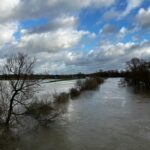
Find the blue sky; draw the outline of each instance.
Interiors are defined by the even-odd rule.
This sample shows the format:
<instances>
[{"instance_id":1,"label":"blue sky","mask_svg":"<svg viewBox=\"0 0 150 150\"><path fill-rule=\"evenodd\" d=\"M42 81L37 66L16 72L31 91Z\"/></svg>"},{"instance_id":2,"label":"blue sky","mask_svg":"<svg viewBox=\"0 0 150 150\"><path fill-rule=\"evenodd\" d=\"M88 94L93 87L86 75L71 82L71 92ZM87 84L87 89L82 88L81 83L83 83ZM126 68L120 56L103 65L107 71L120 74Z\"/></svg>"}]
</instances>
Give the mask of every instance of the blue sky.
<instances>
[{"instance_id":1,"label":"blue sky","mask_svg":"<svg viewBox=\"0 0 150 150\"><path fill-rule=\"evenodd\" d=\"M117 69L122 70L125 66L125 62L133 57L137 57L150 60L150 1L148 0L92 0L78 0L74 1L66 0L29 0L0 0L0 49L1 53L0 61L0 65L3 65L7 56L21 52L26 53L32 57L37 57L37 66L35 70L37 72L41 72L46 71L50 73L62 73L93 72L102 69L106 70L113 69Z\"/></svg>"}]
</instances>

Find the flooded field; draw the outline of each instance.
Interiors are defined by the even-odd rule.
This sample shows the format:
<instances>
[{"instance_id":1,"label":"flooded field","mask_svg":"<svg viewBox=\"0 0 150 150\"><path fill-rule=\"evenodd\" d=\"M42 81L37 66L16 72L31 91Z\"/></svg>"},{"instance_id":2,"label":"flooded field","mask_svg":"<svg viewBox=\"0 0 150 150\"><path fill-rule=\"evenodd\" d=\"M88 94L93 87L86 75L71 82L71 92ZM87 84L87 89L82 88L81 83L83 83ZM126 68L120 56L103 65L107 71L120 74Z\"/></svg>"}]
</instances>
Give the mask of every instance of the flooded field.
<instances>
[{"instance_id":1,"label":"flooded field","mask_svg":"<svg viewBox=\"0 0 150 150\"><path fill-rule=\"evenodd\" d=\"M51 123L47 128L41 127L32 131L23 134L17 144L18 150L84 150L150 150L150 95L144 92L135 90L125 87L123 88L118 85L120 80L111 78L105 81L96 91L91 91L85 92L78 98L69 102L66 106L66 113L56 121ZM73 86L75 81L60 81L62 82L45 83L42 88L45 87L46 91L51 91L58 90L59 92L68 90Z\"/></svg>"}]
</instances>

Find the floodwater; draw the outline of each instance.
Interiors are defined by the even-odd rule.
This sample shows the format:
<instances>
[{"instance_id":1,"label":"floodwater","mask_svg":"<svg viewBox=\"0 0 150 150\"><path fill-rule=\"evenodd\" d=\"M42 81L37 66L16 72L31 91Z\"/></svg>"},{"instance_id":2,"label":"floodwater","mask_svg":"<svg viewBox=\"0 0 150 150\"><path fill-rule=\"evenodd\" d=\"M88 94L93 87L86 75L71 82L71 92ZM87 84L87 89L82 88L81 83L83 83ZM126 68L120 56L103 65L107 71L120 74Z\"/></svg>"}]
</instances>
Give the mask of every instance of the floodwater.
<instances>
[{"instance_id":1,"label":"floodwater","mask_svg":"<svg viewBox=\"0 0 150 150\"><path fill-rule=\"evenodd\" d=\"M54 80L57 82L51 82L51 80L47 80L45 81L41 84L41 85L39 93L40 95L45 94L52 94L56 92L60 93L63 92L68 92L70 88L72 88L75 84L76 80L72 80L60 81Z\"/></svg>"},{"instance_id":2,"label":"floodwater","mask_svg":"<svg viewBox=\"0 0 150 150\"><path fill-rule=\"evenodd\" d=\"M78 98L69 102L66 106L66 113L59 119L52 123L46 128L42 127L26 133L22 135L18 145L18 150L149 150L150 148L150 95L147 93L135 90L125 87L123 88L118 85L120 79L110 78L105 81L98 90L85 92ZM64 81L69 83L68 84L61 81L59 85L57 81L58 88L67 89L73 85L72 81Z\"/></svg>"}]
</instances>

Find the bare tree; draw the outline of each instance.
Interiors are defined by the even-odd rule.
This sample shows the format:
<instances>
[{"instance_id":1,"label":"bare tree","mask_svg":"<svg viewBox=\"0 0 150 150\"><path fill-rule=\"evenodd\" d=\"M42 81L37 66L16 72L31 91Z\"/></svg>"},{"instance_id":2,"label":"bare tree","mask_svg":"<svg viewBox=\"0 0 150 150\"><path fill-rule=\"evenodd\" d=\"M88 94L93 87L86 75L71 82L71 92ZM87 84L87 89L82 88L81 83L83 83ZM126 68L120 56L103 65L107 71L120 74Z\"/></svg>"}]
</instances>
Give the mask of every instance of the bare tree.
<instances>
[{"instance_id":1,"label":"bare tree","mask_svg":"<svg viewBox=\"0 0 150 150\"><path fill-rule=\"evenodd\" d=\"M133 85L141 87L141 86L143 87L147 87L145 88L150 89L150 62L148 61L146 61L142 59L136 58L132 58L131 60L126 63L126 68L129 73L127 76L126 81L130 84L128 85Z\"/></svg>"},{"instance_id":2,"label":"bare tree","mask_svg":"<svg viewBox=\"0 0 150 150\"><path fill-rule=\"evenodd\" d=\"M12 56L7 59L5 64L2 69L2 74L7 77L7 80L1 80L0 83L0 100L1 112L3 112L1 115L1 119L6 127L8 127L15 122L18 122L18 116L19 116L23 115L27 107L27 106L31 101L31 99L36 91L38 84L39 86L40 80L34 78L33 74L33 70L35 65L35 59L32 59L27 55L20 53L19 52L16 56Z\"/></svg>"},{"instance_id":3,"label":"bare tree","mask_svg":"<svg viewBox=\"0 0 150 150\"><path fill-rule=\"evenodd\" d=\"M139 67L143 61L144 60L142 60L138 58L132 58L130 61L126 62L126 69L129 71L133 72L134 71L138 71Z\"/></svg>"}]
</instances>

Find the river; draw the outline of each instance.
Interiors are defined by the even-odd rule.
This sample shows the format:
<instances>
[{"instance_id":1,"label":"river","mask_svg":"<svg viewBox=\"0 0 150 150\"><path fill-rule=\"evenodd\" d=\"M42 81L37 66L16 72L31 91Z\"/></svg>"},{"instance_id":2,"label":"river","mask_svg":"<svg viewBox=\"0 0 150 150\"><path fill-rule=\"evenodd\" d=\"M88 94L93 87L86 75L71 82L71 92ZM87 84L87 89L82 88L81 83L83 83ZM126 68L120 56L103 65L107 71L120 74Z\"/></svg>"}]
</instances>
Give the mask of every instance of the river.
<instances>
[{"instance_id":1,"label":"river","mask_svg":"<svg viewBox=\"0 0 150 150\"><path fill-rule=\"evenodd\" d=\"M150 96L148 93L132 90L134 89L125 87L123 88L119 86L119 78L110 78L105 81L98 90L85 92L78 98L69 102L66 107L66 113L56 121L52 123L47 127L42 129L42 127L26 133L22 135L20 140L18 144L18 150L149 150L150 148ZM67 84L57 85L62 89L67 89L71 85L69 81L65 81L69 83Z\"/></svg>"}]
</instances>

